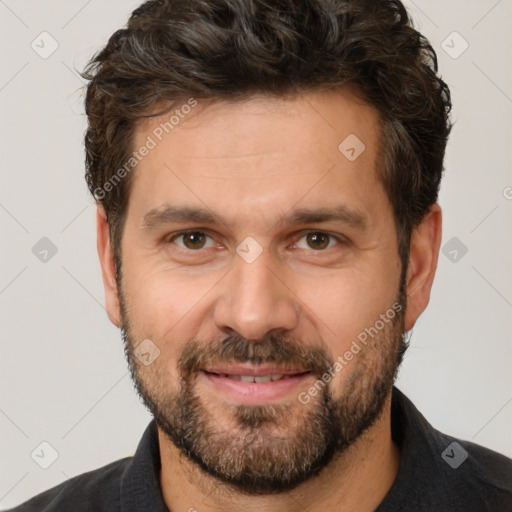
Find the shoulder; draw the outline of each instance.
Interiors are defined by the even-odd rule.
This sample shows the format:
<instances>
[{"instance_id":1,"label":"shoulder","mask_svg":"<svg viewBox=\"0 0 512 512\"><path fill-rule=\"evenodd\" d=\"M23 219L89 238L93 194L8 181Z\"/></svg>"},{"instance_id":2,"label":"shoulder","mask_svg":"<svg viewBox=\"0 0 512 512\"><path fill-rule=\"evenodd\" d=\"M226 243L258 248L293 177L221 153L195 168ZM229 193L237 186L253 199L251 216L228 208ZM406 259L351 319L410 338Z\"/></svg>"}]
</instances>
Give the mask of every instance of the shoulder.
<instances>
[{"instance_id":1,"label":"shoulder","mask_svg":"<svg viewBox=\"0 0 512 512\"><path fill-rule=\"evenodd\" d=\"M504 455L470 441L463 440L446 434L434 428L403 393L394 387L392 406L392 435L395 442L400 448L401 460L398 476L378 512L391 511L395 512L413 510L420 512L434 510L455 512L490 511L512 510L512 460Z\"/></svg>"},{"instance_id":2,"label":"shoulder","mask_svg":"<svg viewBox=\"0 0 512 512\"><path fill-rule=\"evenodd\" d=\"M438 437L443 443L444 448L440 455L444 465L446 482L452 487L454 496L458 496L458 500L474 507L478 502L480 508L471 508L467 510L512 510L512 460L504 455L470 441L462 440L437 432Z\"/></svg>"},{"instance_id":3,"label":"shoulder","mask_svg":"<svg viewBox=\"0 0 512 512\"><path fill-rule=\"evenodd\" d=\"M120 485L123 474L128 464L134 457L126 457L94 470L81 474L66 481L33 497L27 501L5 512L52 512L72 510L76 512L97 512L104 511L114 512L119 508L120 496Z\"/></svg>"}]
</instances>

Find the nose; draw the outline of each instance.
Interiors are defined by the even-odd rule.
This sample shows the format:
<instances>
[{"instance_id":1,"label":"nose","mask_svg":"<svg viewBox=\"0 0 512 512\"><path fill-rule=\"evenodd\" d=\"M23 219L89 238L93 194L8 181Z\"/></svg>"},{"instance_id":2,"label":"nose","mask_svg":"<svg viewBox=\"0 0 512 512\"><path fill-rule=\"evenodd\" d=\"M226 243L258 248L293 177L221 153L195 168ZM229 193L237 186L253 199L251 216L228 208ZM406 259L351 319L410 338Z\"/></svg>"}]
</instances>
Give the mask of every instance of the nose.
<instances>
[{"instance_id":1,"label":"nose","mask_svg":"<svg viewBox=\"0 0 512 512\"><path fill-rule=\"evenodd\" d=\"M241 336L249 340L256 340L260 339L272 330L282 330L287 331L295 328L298 321L298 313L297 298L291 290L291 283L287 283L284 275L280 275L278 267L271 266L265 250L254 262L248 263L238 256L235 260L234 267L223 282L223 286L219 290L219 298L215 306L214 321L218 329L233 334L234 330Z\"/></svg>"}]
</instances>

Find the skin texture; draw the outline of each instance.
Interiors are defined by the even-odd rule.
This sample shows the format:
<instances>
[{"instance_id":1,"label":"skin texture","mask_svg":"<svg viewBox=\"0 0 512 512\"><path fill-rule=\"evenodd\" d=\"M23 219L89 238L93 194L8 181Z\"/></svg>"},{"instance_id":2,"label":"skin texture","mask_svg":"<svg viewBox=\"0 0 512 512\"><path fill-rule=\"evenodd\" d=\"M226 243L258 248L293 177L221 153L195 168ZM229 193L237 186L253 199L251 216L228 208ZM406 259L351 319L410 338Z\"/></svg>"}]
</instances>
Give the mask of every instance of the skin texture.
<instances>
[{"instance_id":1,"label":"skin texture","mask_svg":"<svg viewBox=\"0 0 512 512\"><path fill-rule=\"evenodd\" d=\"M410 330L427 305L436 268L441 236L441 209L436 203L413 234L406 278L407 308L379 331L307 405L296 399L299 392L308 390L320 375L312 375L283 399L258 409L238 402L211 384L196 368L200 361L219 360L221 344L228 339L264 358L272 354L272 344L281 339L295 362L313 363L301 349L326 356L324 362L334 362L348 350L359 334L377 322L398 300L401 270L392 208L376 173L379 128L377 112L347 91L324 91L283 98L256 96L244 101L201 103L138 164L134 175L122 244L122 283L117 283L105 214L100 205L97 213L98 244L108 315L113 324L123 329L132 374L146 403L164 418L183 418L182 400L195 394L197 436L204 432L202 453L222 462L225 470L216 475L187 458L159 424L162 469L160 481L167 506L174 511L247 510L284 511L315 510L372 511L381 502L397 475L400 455L390 436L390 394L399 342L404 331ZM274 457L276 463L304 445L320 446L325 421L339 410L349 417L331 425L351 434L321 470L280 491L224 484L222 479L244 454L251 465ZM205 208L226 220L211 226L195 222L144 227L144 215L168 203ZM336 221L284 226L280 219L295 208L323 208L343 205L361 213L366 220L365 229ZM133 348L148 338L160 350L158 357L147 367L133 356ZM349 161L337 148L349 134L356 134L366 148L354 161ZM140 147L158 124L167 119L166 115L140 122L133 147ZM249 264L235 250L250 235L263 251ZM363 425L364 412L375 405L377 390L385 395L370 425ZM187 243L186 237L172 237L190 228L209 236ZM308 233L332 234L333 238L310 240ZM320 407L327 395L335 405L332 409ZM184 394L183 383L190 384L189 395Z\"/></svg>"}]
</instances>

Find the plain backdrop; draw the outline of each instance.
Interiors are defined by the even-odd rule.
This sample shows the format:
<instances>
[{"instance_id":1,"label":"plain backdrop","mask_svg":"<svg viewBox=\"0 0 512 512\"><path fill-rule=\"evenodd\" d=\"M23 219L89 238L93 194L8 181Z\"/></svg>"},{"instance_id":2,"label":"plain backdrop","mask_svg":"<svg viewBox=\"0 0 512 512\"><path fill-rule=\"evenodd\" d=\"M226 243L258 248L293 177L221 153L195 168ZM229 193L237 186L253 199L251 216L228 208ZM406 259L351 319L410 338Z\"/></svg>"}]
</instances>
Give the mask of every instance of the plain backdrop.
<instances>
[{"instance_id":1,"label":"plain backdrop","mask_svg":"<svg viewBox=\"0 0 512 512\"><path fill-rule=\"evenodd\" d=\"M120 333L106 318L95 236L95 208L85 186L83 139L86 122L83 109L83 82L76 72L125 22L139 2L131 0L0 0L0 38L1 178L0 201L1 252L0 299L1 316L0 397L0 507L11 507L68 478L133 454L141 435L151 418L135 394L125 361ZM429 38L438 54L441 74L452 89L455 125L449 143L440 200L444 215L442 251L430 304L413 331L410 346L397 383L437 429L512 456L512 374L511 370L512 236L511 112L512 108L511 36L512 2L508 0L418 0L406 3L419 29ZM30 455L44 448L48 442L59 456L47 470L40 467ZM32 251L48 237L57 252L44 263Z\"/></svg>"}]
</instances>

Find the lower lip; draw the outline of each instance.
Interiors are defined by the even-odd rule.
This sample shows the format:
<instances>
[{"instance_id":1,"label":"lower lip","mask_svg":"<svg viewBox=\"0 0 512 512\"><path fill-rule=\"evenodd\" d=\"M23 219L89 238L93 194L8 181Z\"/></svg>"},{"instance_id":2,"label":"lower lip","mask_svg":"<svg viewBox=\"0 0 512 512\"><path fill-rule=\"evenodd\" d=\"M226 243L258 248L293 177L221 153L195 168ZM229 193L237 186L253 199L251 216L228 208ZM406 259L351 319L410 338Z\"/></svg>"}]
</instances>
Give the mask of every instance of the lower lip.
<instances>
[{"instance_id":1,"label":"lower lip","mask_svg":"<svg viewBox=\"0 0 512 512\"><path fill-rule=\"evenodd\" d=\"M240 402L251 405L263 404L285 398L302 386L308 380L313 377L310 373L294 376L280 380L261 383L251 382L243 382L218 375L201 371L200 374L218 390L228 395L233 399Z\"/></svg>"}]
</instances>

